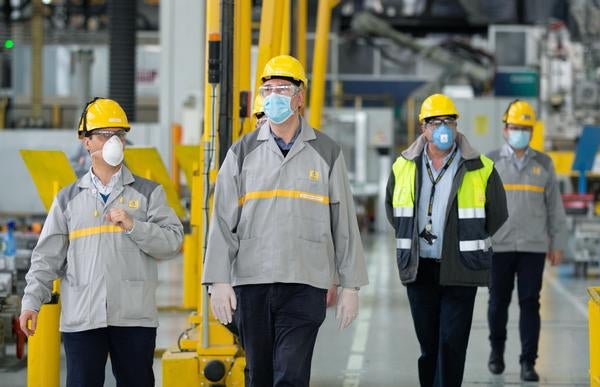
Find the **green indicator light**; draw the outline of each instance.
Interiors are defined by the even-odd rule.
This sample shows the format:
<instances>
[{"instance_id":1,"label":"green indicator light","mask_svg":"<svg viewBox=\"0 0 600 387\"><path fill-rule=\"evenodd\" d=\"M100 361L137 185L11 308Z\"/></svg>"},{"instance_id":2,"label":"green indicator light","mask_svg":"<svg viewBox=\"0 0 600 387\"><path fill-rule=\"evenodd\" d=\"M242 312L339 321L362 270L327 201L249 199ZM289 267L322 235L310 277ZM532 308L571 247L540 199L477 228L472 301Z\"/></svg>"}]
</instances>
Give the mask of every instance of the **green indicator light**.
<instances>
[{"instance_id":1,"label":"green indicator light","mask_svg":"<svg viewBox=\"0 0 600 387\"><path fill-rule=\"evenodd\" d=\"M4 48L9 49L10 49L14 47L14 41L10 39L9 39L4 42Z\"/></svg>"}]
</instances>

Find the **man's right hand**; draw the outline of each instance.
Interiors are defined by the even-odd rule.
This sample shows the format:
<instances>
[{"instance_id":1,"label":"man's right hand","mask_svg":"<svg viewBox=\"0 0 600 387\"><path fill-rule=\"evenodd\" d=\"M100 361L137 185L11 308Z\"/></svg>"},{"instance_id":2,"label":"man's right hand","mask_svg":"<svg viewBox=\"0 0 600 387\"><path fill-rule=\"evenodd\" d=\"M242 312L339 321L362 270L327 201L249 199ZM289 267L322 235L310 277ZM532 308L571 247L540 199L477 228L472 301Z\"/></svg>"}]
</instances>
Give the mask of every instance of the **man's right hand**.
<instances>
[{"instance_id":1,"label":"man's right hand","mask_svg":"<svg viewBox=\"0 0 600 387\"><path fill-rule=\"evenodd\" d=\"M232 316L237 307L237 302L235 293L232 286L228 283L215 283L212 285L211 298L211 306L213 315L223 324L228 324L232 322Z\"/></svg>"},{"instance_id":2,"label":"man's right hand","mask_svg":"<svg viewBox=\"0 0 600 387\"><path fill-rule=\"evenodd\" d=\"M38 312L30 310L24 310L21 314L19 318L20 326L21 330L28 336L32 336L35 332L37 323ZM32 329L28 328L28 323L31 319L31 328Z\"/></svg>"}]
</instances>

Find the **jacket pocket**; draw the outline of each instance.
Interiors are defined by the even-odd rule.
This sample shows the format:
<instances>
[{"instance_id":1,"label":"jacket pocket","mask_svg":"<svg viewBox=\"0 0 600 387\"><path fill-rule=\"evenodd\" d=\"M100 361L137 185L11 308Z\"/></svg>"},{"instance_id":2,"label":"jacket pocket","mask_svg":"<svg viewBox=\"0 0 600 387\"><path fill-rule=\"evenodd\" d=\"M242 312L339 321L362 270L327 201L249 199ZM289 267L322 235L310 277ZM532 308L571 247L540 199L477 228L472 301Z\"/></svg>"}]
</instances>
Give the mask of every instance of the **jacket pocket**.
<instances>
[{"instance_id":1,"label":"jacket pocket","mask_svg":"<svg viewBox=\"0 0 600 387\"><path fill-rule=\"evenodd\" d=\"M297 247L299 252L295 269L300 276L314 279L318 279L319 282L327 283L333 271L333 260L334 252L333 245L329 242L317 242L300 238L299 237Z\"/></svg>"},{"instance_id":2,"label":"jacket pocket","mask_svg":"<svg viewBox=\"0 0 600 387\"><path fill-rule=\"evenodd\" d=\"M459 256L462 263L468 269L477 271L482 270L486 270L490 269L493 252L490 248L487 252L478 251L468 252L460 252Z\"/></svg>"},{"instance_id":3,"label":"jacket pocket","mask_svg":"<svg viewBox=\"0 0 600 387\"><path fill-rule=\"evenodd\" d=\"M145 281L123 280L121 282L120 296L121 300L120 306L121 312L121 317L125 319L156 319L157 315L155 298L156 282L152 281Z\"/></svg>"},{"instance_id":4,"label":"jacket pocket","mask_svg":"<svg viewBox=\"0 0 600 387\"><path fill-rule=\"evenodd\" d=\"M87 289L88 289L88 285L83 285L71 286L65 283L61 288L61 305L62 303L61 322L64 327L76 327L88 321L90 313L90 301Z\"/></svg>"},{"instance_id":5,"label":"jacket pocket","mask_svg":"<svg viewBox=\"0 0 600 387\"><path fill-rule=\"evenodd\" d=\"M263 252L260 243L260 238L253 238L247 239L240 240L237 257L234 263L234 275L238 277L252 277L257 275L261 271L262 267Z\"/></svg>"},{"instance_id":6,"label":"jacket pocket","mask_svg":"<svg viewBox=\"0 0 600 387\"><path fill-rule=\"evenodd\" d=\"M328 185L320 182L315 182L308 179L297 179L296 182L297 188L297 196L294 201L294 211L297 216L314 221L329 222L329 200Z\"/></svg>"}]
</instances>

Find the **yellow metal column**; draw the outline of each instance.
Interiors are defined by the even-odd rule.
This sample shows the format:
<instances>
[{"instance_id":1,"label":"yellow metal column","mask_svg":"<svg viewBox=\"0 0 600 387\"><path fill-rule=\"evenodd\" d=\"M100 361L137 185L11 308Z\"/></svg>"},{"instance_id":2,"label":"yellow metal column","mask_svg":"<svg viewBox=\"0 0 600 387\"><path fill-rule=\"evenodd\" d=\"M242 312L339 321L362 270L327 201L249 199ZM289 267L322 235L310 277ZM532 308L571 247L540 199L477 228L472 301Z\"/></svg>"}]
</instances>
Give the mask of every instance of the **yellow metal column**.
<instances>
[{"instance_id":1,"label":"yellow metal column","mask_svg":"<svg viewBox=\"0 0 600 387\"><path fill-rule=\"evenodd\" d=\"M204 131L202 140L204 153L210 152L206 145L212 141L213 147L216 142L216 138L211 138L216 132L218 125L218 109L219 105L218 92L218 86L208 83L208 73L209 67L207 64L205 78L205 90ZM221 27L219 10L220 0L208 0L206 4L206 36L213 41L220 36L220 27ZM198 270L201 274L203 270L203 249L207 234L205 229L206 225L201 216L199 220L191 224L198 228L199 239ZM216 152L212 157L213 161L209 160L205 155L199 160L200 172L199 178L203 178L203 173L210 168L209 177L210 184L216 180L215 160L217 156ZM208 301L206 292L201 286L198 307L198 317L208 312ZM203 194L197 193L191 199L200 200L198 204L200 208L204 208L204 201L209 200ZM206 46L206 61L208 64L209 52L209 43ZM203 186L203 193L210 192L209 186ZM201 341L206 341L208 337L201 337Z\"/></svg>"},{"instance_id":2,"label":"yellow metal column","mask_svg":"<svg viewBox=\"0 0 600 387\"><path fill-rule=\"evenodd\" d=\"M296 24L296 48L295 57L298 59L305 69L307 69L306 56L306 40L307 18L307 0L296 0L296 11L297 15Z\"/></svg>"},{"instance_id":3,"label":"yellow metal column","mask_svg":"<svg viewBox=\"0 0 600 387\"><path fill-rule=\"evenodd\" d=\"M239 87L241 91L247 91L251 97L251 67L250 63L251 59L252 31L252 7L251 0L238 0L236 3L236 19L240 21L236 25L236 37L239 36L239 48L237 52L239 60L235 62L239 62ZM235 141L240 137L239 134L243 135L252 131L254 125L251 119L245 119L241 125L241 131L233 133L233 141ZM251 104L247 107L251 112ZM250 97L250 104L254 100Z\"/></svg>"},{"instance_id":4,"label":"yellow metal column","mask_svg":"<svg viewBox=\"0 0 600 387\"><path fill-rule=\"evenodd\" d=\"M589 344L590 367L589 371L590 377L590 387L600 387L600 287L589 287L587 290L590 297L588 304Z\"/></svg>"},{"instance_id":5,"label":"yellow metal column","mask_svg":"<svg viewBox=\"0 0 600 387\"><path fill-rule=\"evenodd\" d=\"M34 335L29 337L28 342L28 358L27 379L28 387L58 387L60 380L60 334L59 327L61 306L60 305L60 280L56 279L53 283L52 297L50 302L41 306L38 316L36 331ZM58 181L53 181L53 196L56 197L60 186Z\"/></svg>"},{"instance_id":6,"label":"yellow metal column","mask_svg":"<svg viewBox=\"0 0 600 387\"><path fill-rule=\"evenodd\" d=\"M202 180L199 176L200 167L199 164L204 158L203 145L178 145L174 147L174 152L177 162L184 174L190 191L190 195L192 199L190 211L190 233L184 236L183 255L183 307L187 309L193 310L197 309L201 277L201 273L198 268L199 258L199 235L202 216L201 213L201 200L193 199L203 191Z\"/></svg>"},{"instance_id":7,"label":"yellow metal column","mask_svg":"<svg viewBox=\"0 0 600 387\"><path fill-rule=\"evenodd\" d=\"M328 36L330 31L331 11L339 2L339 0L319 0L316 34L313 57L312 76L310 91L310 112L309 123L313 128L320 129L323 104L324 104L325 86L325 78L327 71L328 45Z\"/></svg>"},{"instance_id":8,"label":"yellow metal column","mask_svg":"<svg viewBox=\"0 0 600 387\"><path fill-rule=\"evenodd\" d=\"M276 0L275 11L273 22L272 50L271 57L276 56L280 54L282 37L282 29L283 25L282 21L284 8L284 1L280 0Z\"/></svg>"},{"instance_id":9,"label":"yellow metal column","mask_svg":"<svg viewBox=\"0 0 600 387\"><path fill-rule=\"evenodd\" d=\"M60 334L59 329L60 307L58 300L58 295L56 295L56 302L42 305L38 315L37 326L35 334L29 337L28 342L27 358L28 362L27 369L27 387L58 387L60 380Z\"/></svg>"},{"instance_id":10,"label":"yellow metal column","mask_svg":"<svg viewBox=\"0 0 600 387\"><path fill-rule=\"evenodd\" d=\"M265 65L274 55L275 51L274 47L274 36L278 30L278 25L275 23L276 11L278 0L263 0L261 12L261 17L258 50L258 54L256 67L254 95L256 95L261 84L261 76Z\"/></svg>"},{"instance_id":11,"label":"yellow metal column","mask_svg":"<svg viewBox=\"0 0 600 387\"><path fill-rule=\"evenodd\" d=\"M290 40L291 18L291 0L281 0L282 5L281 24L281 40L279 53L283 55L290 55Z\"/></svg>"},{"instance_id":12,"label":"yellow metal column","mask_svg":"<svg viewBox=\"0 0 600 387\"><path fill-rule=\"evenodd\" d=\"M235 23L233 29L233 67L232 86L233 90L232 97L232 127L231 140L233 144L239 137L241 123L240 116L240 72L241 66L240 62L241 32L238 23ZM235 1L234 6L234 20L238 21L241 14L241 1Z\"/></svg>"}]
</instances>

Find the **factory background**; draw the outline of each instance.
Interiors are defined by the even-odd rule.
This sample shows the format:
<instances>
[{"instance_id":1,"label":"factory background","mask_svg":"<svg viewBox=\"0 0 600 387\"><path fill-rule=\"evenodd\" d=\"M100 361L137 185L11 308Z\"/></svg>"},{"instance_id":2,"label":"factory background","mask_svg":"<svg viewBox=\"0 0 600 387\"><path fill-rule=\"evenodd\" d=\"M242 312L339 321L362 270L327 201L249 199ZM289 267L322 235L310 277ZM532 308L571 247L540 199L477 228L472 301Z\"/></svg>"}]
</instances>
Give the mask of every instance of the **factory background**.
<instances>
[{"instance_id":1,"label":"factory background","mask_svg":"<svg viewBox=\"0 0 600 387\"><path fill-rule=\"evenodd\" d=\"M55 192L89 170L76 133L84 105L97 95L119 101L131 124L124 162L137 174L163 184L169 202L187 230L181 256L160 265L157 298L160 324L154 363L156 386L203 385L243 386L243 371L234 339L202 313L206 295L200 284L203 221L201 211L203 148L207 132L216 131L219 163L232 143L255 128L252 110L262 68L269 58L281 54L295 55L305 67L308 78L306 120L341 144L348 170L371 283L361 291L360 317L347 331L337 331L332 308L317 338L310 386L418 386L417 364L419 352L405 289L398 278L393 231L386 218L384 204L387 179L395 158L420 135L419 108L426 97L438 92L452 97L460 114L458 128L478 151L486 153L503 146L502 119L508 104L518 98L531 103L538 115L532 145L548 154L554 163L566 212L569 239L563 263L555 267L546 266L541 297L542 322L538 366L541 386L600 386L600 161L596 157L600 140L600 4L593 0L9 0L0 0L0 241L0 387L65 385L66 365L56 322L36 350L15 325L31 256ZM518 305L514 296L508 326L507 369L502 376L488 372L487 288L478 289L463 386L519 385ZM210 361L223 362L231 376L211 381L203 371ZM218 40L218 67L211 67L209 46ZM209 348L201 342L211 328L215 339ZM116 385L108 364L105 386ZM184 377L192 366L199 372ZM211 70L218 80L208 80Z\"/></svg>"}]
</instances>

